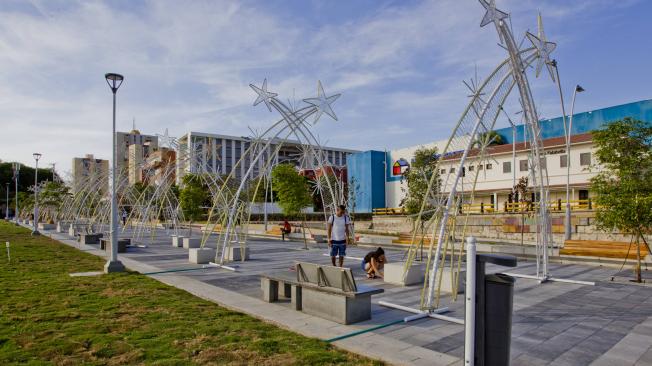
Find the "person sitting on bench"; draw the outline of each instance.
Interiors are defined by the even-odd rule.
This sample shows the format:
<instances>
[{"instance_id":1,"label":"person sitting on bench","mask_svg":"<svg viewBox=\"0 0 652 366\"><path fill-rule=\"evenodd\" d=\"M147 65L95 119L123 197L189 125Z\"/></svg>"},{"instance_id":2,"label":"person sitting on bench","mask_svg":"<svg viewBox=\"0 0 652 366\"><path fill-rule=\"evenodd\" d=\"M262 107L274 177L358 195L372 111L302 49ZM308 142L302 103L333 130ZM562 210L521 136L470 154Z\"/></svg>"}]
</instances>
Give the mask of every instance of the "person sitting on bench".
<instances>
[{"instance_id":1,"label":"person sitting on bench","mask_svg":"<svg viewBox=\"0 0 652 366\"><path fill-rule=\"evenodd\" d=\"M378 277L383 278L383 268L385 263L387 263L387 260L385 256L384 251L380 246L375 251L369 252L363 259L361 264L361 268L367 273L367 278L371 279Z\"/></svg>"},{"instance_id":2,"label":"person sitting on bench","mask_svg":"<svg viewBox=\"0 0 652 366\"><path fill-rule=\"evenodd\" d=\"M281 228L282 237L282 241L286 240L285 239L285 235L289 235L291 233L292 229L290 223L286 220L285 220Z\"/></svg>"}]
</instances>

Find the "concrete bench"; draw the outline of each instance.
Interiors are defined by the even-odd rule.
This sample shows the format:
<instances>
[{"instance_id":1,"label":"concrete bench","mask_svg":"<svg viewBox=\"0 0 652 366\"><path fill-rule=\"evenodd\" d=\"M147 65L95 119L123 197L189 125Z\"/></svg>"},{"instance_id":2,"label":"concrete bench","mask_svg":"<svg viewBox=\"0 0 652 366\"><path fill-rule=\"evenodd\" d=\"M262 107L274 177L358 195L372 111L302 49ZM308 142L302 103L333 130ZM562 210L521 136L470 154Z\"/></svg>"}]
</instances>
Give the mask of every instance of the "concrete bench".
<instances>
[{"instance_id":1,"label":"concrete bench","mask_svg":"<svg viewBox=\"0 0 652 366\"><path fill-rule=\"evenodd\" d=\"M127 247L130 246L131 242L129 238L118 239L118 253L126 253L127 251ZM103 238L101 239L100 240L100 249L103 250L109 250L110 248L110 238Z\"/></svg>"},{"instance_id":2,"label":"concrete bench","mask_svg":"<svg viewBox=\"0 0 652 366\"><path fill-rule=\"evenodd\" d=\"M43 223L39 223L38 225L38 229L41 230L53 230L56 228L55 224Z\"/></svg>"},{"instance_id":3,"label":"concrete bench","mask_svg":"<svg viewBox=\"0 0 652 366\"><path fill-rule=\"evenodd\" d=\"M80 234L78 239L81 244L86 244L84 245L93 244L99 244L100 239L103 237L103 233L97 233L95 234Z\"/></svg>"},{"instance_id":4,"label":"concrete bench","mask_svg":"<svg viewBox=\"0 0 652 366\"><path fill-rule=\"evenodd\" d=\"M280 272L261 275L261 286L263 290L263 300L270 302L277 301L279 297L289 297L295 310L301 310L305 313L334 321L343 324L351 324L371 319L371 295L382 293L385 290L362 285L357 285L350 269L303 262L298 262L296 266L296 272Z\"/></svg>"}]
</instances>

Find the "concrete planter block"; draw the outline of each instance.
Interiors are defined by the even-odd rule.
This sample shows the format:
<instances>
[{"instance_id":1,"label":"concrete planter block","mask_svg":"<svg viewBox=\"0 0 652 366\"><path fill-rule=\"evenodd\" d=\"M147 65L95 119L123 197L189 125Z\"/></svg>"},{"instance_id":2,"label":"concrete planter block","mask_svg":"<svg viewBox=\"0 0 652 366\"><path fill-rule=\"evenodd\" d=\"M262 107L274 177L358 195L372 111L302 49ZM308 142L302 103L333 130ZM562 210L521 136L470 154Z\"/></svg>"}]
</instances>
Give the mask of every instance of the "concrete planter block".
<instances>
[{"instance_id":1,"label":"concrete planter block","mask_svg":"<svg viewBox=\"0 0 652 366\"><path fill-rule=\"evenodd\" d=\"M404 281L403 277L404 269L404 263L400 262L395 263L388 263L384 265L384 282L402 286L406 286L416 284L423 283L425 274L425 263L415 263L409 268Z\"/></svg>"},{"instance_id":2,"label":"concrete planter block","mask_svg":"<svg viewBox=\"0 0 652 366\"><path fill-rule=\"evenodd\" d=\"M189 251L189 262L196 264L205 264L214 261L216 256L216 250L211 248L190 248Z\"/></svg>"},{"instance_id":3,"label":"concrete planter block","mask_svg":"<svg viewBox=\"0 0 652 366\"><path fill-rule=\"evenodd\" d=\"M82 244L86 245L91 244L99 244L100 240L101 237L102 239L103 234L80 234L79 238L79 242Z\"/></svg>"},{"instance_id":4,"label":"concrete planter block","mask_svg":"<svg viewBox=\"0 0 652 366\"><path fill-rule=\"evenodd\" d=\"M184 237L180 235L172 235L172 246L175 247L183 247L183 241Z\"/></svg>"},{"instance_id":5,"label":"concrete planter block","mask_svg":"<svg viewBox=\"0 0 652 366\"><path fill-rule=\"evenodd\" d=\"M450 268L444 268L442 273L441 286L441 291L445 293L453 293L453 283L454 283ZM457 290L457 293L463 293L465 286L465 271L461 271L459 275Z\"/></svg>"},{"instance_id":6,"label":"concrete planter block","mask_svg":"<svg viewBox=\"0 0 652 366\"><path fill-rule=\"evenodd\" d=\"M186 249L195 248L199 248L201 245L201 239L199 238L185 238L184 236L183 241L183 248Z\"/></svg>"},{"instance_id":7,"label":"concrete planter block","mask_svg":"<svg viewBox=\"0 0 652 366\"><path fill-rule=\"evenodd\" d=\"M235 246L233 247L227 248L227 258L225 258L229 261L241 261L243 260L242 249L240 246ZM249 260L249 258L250 252L248 247L247 246L244 250L244 261Z\"/></svg>"},{"instance_id":8,"label":"concrete planter block","mask_svg":"<svg viewBox=\"0 0 652 366\"><path fill-rule=\"evenodd\" d=\"M56 231L60 233L64 233L68 231L71 226L71 225L67 223L63 223L59 222L58 224L57 222L57 227Z\"/></svg>"},{"instance_id":9,"label":"concrete planter block","mask_svg":"<svg viewBox=\"0 0 652 366\"><path fill-rule=\"evenodd\" d=\"M56 228L54 224L43 223L39 223L38 226L39 230L53 230Z\"/></svg>"},{"instance_id":10,"label":"concrete planter block","mask_svg":"<svg viewBox=\"0 0 652 366\"><path fill-rule=\"evenodd\" d=\"M75 229L73 225L70 225L68 229L68 235L73 237L77 234L76 233Z\"/></svg>"}]
</instances>

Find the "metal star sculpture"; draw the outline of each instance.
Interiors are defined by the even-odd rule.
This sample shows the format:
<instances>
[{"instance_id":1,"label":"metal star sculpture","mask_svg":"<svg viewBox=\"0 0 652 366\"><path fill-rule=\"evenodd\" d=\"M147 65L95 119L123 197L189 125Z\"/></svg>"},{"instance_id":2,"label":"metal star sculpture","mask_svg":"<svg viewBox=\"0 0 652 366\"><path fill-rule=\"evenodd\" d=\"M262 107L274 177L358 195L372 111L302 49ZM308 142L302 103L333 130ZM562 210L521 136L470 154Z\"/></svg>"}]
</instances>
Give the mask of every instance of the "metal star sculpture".
<instances>
[{"instance_id":1,"label":"metal star sculpture","mask_svg":"<svg viewBox=\"0 0 652 366\"><path fill-rule=\"evenodd\" d=\"M541 15L540 13L538 16L538 35L536 36L528 31L526 34L527 38L529 39L537 50L538 56L535 75L538 77L544 65L545 64L554 83L555 81L553 66L549 55L555 50L556 44L552 42L548 42L545 35Z\"/></svg>"},{"instance_id":2,"label":"metal star sculpture","mask_svg":"<svg viewBox=\"0 0 652 366\"><path fill-rule=\"evenodd\" d=\"M483 0L479 0L480 4L487 10L481 22L480 26L483 27L488 24L493 22L498 30L498 23L509 16L508 13L502 11L496 8L495 0L488 0L490 1ZM497 33L500 35L500 32ZM501 39L502 42L502 36Z\"/></svg>"},{"instance_id":3,"label":"metal star sculpture","mask_svg":"<svg viewBox=\"0 0 652 366\"><path fill-rule=\"evenodd\" d=\"M255 106L262 102L264 102L270 112L272 111L270 103L271 99L277 96L278 94L267 91L267 81L265 78L263 82L261 89L252 84L250 86L258 95L258 96L253 105Z\"/></svg>"},{"instance_id":4,"label":"metal star sculpture","mask_svg":"<svg viewBox=\"0 0 652 366\"><path fill-rule=\"evenodd\" d=\"M303 101L307 103L316 107L316 113L315 118L313 123L316 123L322 115L324 113L325 113L337 121L338 120L334 112L331 107L331 105L334 101L338 99L341 94L337 94L327 97L323 89L322 85L320 81L318 81L317 91L318 95L316 98L311 98L303 99Z\"/></svg>"}]
</instances>

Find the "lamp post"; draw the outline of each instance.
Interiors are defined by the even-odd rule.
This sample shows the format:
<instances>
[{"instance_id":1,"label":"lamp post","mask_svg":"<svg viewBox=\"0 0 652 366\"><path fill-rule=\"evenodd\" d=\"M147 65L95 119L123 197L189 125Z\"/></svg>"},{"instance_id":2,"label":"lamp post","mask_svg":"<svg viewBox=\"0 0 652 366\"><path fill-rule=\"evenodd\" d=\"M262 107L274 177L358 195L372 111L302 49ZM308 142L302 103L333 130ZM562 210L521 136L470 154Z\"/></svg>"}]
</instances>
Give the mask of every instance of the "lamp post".
<instances>
[{"instance_id":1,"label":"lamp post","mask_svg":"<svg viewBox=\"0 0 652 366\"><path fill-rule=\"evenodd\" d=\"M112 157L111 180L112 180L111 189L110 231L111 253L109 260L105 264L104 269L105 273L117 272L121 272L125 270L124 265L117 259L118 233L117 223L116 170L116 98L116 94L124 79L122 75L114 73L107 73L105 76L106 81L112 91L113 97L113 113L112 136Z\"/></svg>"},{"instance_id":2,"label":"lamp post","mask_svg":"<svg viewBox=\"0 0 652 366\"><path fill-rule=\"evenodd\" d=\"M569 118L569 125L567 131L566 140L567 162L566 192L565 231L565 236L566 240L569 240L571 236L571 219L570 196L570 168L571 164L570 151L570 145L572 126L573 117L575 101L577 93L583 92L584 90L580 85L576 85L573 93L570 117Z\"/></svg>"},{"instance_id":3,"label":"lamp post","mask_svg":"<svg viewBox=\"0 0 652 366\"><path fill-rule=\"evenodd\" d=\"M5 216L6 221L9 221L9 196L10 182L7 182L6 185L6 218Z\"/></svg>"},{"instance_id":4,"label":"lamp post","mask_svg":"<svg viewBox=\"0 0 652 366\"><path fill-rule=\"evenodd\" d=\"M34 210L33 217L34 215L33 224L33 228L32 235L40 235L38 228L39 215L38 198L38 193L39 189L38 182L38 162L42 155L43 154L37 153L32 153L36 163L35 168L35 175L34 198Z\"/></svg>"},{"instance_id":5,"label":"lamp post","mask_svg":"<svg viewBox=\"0 0 652 366\"><path fill-rule=\"evenodd\" d=\"M19 179L20 163L16 162L15 161L12 165L14 175L15 183L15 215L14 213L15 224L18 225L18 183Z\"/></svg>"}]
</instances>

